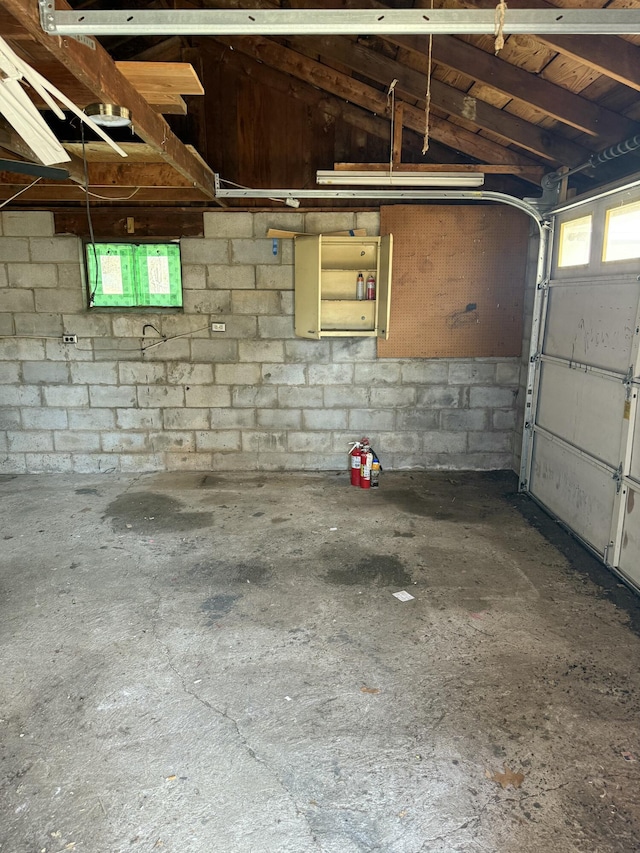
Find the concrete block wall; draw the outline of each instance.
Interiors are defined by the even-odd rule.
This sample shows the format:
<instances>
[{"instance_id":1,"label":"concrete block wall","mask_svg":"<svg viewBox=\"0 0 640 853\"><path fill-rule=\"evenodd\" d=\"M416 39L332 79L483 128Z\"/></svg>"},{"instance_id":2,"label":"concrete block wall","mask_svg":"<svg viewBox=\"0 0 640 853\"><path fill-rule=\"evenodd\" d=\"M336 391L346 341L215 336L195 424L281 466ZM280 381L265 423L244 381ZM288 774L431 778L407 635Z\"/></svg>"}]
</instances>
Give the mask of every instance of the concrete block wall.
<instances>
[{"instance_id":1,"label":"concrete block wall","mask_svg":"<svg viewBox=\"0 0 640 853\"><path fill-rule=\"evenodd\" d=\"M495 469L512 467L521 359L377 359L375 339L347 338L308 341L294 337L293 240L281 239L274 255L272 240L265 237L268 226L317 233L362 226L373 236L379 229L378 213L212 211L204 214L204 238L182 239L184 311L87 311L80 239L55 235L50 212L5 212L1 214L0 255L0 472L208 470L346 470L349 441L369 435L387 469ZM78 345L62 344L62 333L78 334ZM226 333L211 333L211 321L226 322Z\"/></svg>"}]
</instances>

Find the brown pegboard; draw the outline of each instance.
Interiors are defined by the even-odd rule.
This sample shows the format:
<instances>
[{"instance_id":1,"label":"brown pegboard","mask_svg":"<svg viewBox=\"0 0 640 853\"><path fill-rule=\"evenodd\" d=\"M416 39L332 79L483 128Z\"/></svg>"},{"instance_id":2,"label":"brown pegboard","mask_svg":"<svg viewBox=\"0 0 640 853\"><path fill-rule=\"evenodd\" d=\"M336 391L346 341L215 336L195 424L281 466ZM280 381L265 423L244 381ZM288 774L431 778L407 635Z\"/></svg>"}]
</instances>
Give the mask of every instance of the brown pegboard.
<instances>
[{"instance_id":1,"label":"brown pegboard","mask_svg":"<svg viewBox=\"0 0 640 853\"><path fill-rule=\"evenodd\" d=\"M490 205L428 206L398 205L381 207L381 235L393 234L391 310L388 340L378 339L378 356L391 358L486 357L517 356L521 354L523 299L529 226L528 217L515 209Z\"/></svg>"}]
</instances>

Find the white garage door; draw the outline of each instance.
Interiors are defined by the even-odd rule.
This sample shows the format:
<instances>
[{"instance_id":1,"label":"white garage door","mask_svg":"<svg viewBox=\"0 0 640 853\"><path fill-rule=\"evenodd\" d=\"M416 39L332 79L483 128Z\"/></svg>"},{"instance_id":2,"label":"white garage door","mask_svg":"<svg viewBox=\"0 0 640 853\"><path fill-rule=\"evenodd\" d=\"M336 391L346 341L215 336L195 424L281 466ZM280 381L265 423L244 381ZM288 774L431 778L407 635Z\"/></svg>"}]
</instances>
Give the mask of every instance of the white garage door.
<instances>
[{"instance_id":1,"label":"white garage door","mask_svg":"<svg viewBox=\"0 0 640 853\"><path fill-rule=\"evenodd\" d=\"M640 187L611 191L593 200L564 209L555 216L549 279L541 295L538 345L533 360L523 455L522 479L525 489L601 556L604 562L640 589L640 417L637 412L640 386Z\"/></svg>"}]
</instances>

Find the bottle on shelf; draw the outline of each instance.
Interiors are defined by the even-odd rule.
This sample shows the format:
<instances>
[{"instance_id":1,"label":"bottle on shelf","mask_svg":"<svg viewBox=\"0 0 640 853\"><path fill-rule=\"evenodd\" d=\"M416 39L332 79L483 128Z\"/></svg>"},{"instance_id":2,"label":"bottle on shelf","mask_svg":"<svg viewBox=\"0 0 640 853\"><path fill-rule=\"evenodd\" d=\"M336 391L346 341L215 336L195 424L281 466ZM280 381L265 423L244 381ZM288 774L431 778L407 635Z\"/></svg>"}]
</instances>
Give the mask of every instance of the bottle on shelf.
<instances>
[{"instance_id":1,"label":"bottle on shelf","mask_svg":"<svg viewBox=\"0 0 640 853\"><path fill-rule=\"evenodd\" d=\"M356 294L356 300L365 300L365 283L363 273L359 272L357 277Z\"/></svg>"},{"instance_id":2,"label":"bottle on shelf","mask_svg":"<svg viewBox=\"0 0 640 853\"><path fill-rule=\"evenodd\" d=\"M366 300L375 300L376 296L376 285L374 276L371 274L369 274L366 284Z\"/></svg>"}]
</instances>

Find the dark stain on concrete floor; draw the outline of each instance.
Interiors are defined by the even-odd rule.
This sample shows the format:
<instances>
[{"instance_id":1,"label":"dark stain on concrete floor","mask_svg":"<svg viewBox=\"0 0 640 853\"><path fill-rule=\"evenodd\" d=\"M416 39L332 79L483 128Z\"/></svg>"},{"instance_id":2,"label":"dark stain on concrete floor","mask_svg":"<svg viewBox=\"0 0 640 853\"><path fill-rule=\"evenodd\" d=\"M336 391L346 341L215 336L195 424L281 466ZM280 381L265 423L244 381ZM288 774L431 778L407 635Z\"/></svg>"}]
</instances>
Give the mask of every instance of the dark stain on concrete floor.
<instances>
[{"instance_id":1,"label":"dark stain on concrete floor","mask_svg":"<svg viewBox=\"0 0 640 853\"><path fill-rule=\"evenodd\" d=\"M205 511L199 512L186 511L178 500L170 496L151 492L125 492L109 503L105 511L105 518L111 517L113 530L117 532L130 530L147 534L163 532L171 533L184 532L211 525L213 517L212 512Z\"/></svg>"},{"instance_id":2,"label":"dark stain on concrete floor","mask_svg":"<svg viewBox=\"0 0 640 853\"><path fill-rule=\"evenodd\" d=\"M372 554L356 562L331 569L324 576L329 583L344 586L353 586L357 585L366 586L404 587L413 584L413 580L406 567L397 557L387 554Z\"/></svg>"}]
</instances>

